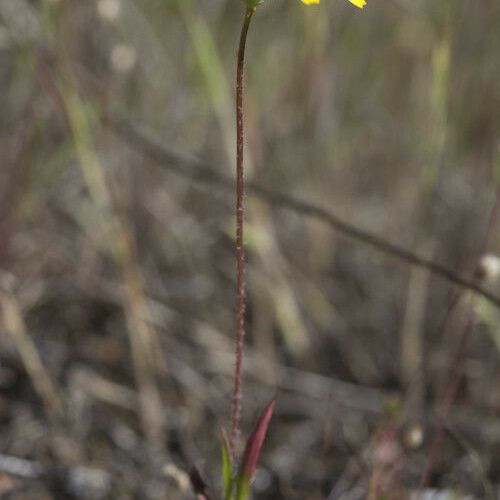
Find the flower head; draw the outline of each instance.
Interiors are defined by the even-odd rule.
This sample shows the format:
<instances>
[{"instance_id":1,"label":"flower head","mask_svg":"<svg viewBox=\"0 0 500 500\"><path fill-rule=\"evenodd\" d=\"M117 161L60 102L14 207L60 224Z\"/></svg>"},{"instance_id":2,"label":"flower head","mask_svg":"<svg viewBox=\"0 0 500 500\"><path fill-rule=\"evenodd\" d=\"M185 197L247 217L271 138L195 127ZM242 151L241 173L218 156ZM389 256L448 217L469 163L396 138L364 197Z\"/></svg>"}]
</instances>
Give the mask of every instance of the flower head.
<instances>
[{"instance_id":1,"label":"flower head","mask_svg":"<svg viewBox=\"0 0 500 500\"><path fill-rule=\"evenodd\" d=\"M351 3L360 8L363 8L366 4L366 0L349 0ZM303 3L307 5L320 3L320 0L302 0Z\"/></svg>"}]
</instances>

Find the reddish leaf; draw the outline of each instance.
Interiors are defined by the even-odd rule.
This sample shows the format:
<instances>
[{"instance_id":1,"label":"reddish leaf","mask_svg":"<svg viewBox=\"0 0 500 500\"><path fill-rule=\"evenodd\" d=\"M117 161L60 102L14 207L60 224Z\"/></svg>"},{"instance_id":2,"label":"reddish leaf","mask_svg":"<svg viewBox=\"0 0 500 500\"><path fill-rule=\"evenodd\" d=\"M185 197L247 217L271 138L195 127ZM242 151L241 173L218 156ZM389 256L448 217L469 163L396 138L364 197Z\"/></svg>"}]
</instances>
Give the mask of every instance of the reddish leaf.
<instances>
[{"instance_id":1,"label":"reddish leaf","mask_svg":"<svg viewBox=\"0 0 500 500\"><path fill-rule=\"evenodd\" d=\"M250 436L248 437L244 454L243 459L240 466L240 470L238 476L238 480L242 481L250 482L254 476L260 454L274 409L276 401L274 398L266 407L259 418Z\"/></svg>"}]
</instances>

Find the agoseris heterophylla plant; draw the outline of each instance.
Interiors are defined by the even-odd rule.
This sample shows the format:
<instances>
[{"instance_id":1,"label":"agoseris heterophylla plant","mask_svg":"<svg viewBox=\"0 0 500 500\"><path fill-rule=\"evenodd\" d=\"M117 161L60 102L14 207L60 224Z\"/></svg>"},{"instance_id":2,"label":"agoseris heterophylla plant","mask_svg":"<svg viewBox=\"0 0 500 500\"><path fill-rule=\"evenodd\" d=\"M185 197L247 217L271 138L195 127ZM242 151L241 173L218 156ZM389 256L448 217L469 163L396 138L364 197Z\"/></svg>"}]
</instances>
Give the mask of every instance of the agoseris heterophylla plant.
<instances>
[{"instance_id":1,"label":"agoseris heterophylla plant","mask_svg":"<svg viewBox=\"0 0 500 500\"><path fill-rule=\"evenodd\" d=\"M224 435L222 441L223 485L224 491L223 496L224 500L246 500L251 490L251 485L256 469L259 456L275 406L275 400L271 401L266 407L257 421L253 431L248 438L243 456L238 467L236 453L240 428L241 403L242 397L241 386L244 338L245 296L244 273L245 261L243 240L244 218L244 175L243 164L244 142L243 83L246 41L251 20L256 8L265 0L244 0L246 6L243 24L240 36L237 63L236 88L236 121L237 135L236 176L236 239L237 273L237 321L235 367L231 422L231 430L229 441ZM363 8L366 4L366 0L347 0L358 8ZM321 0L301 0L305 5L318 4ZM198 497L208 500L207 492L197 490Z\"/></svg>"}]
</instances>

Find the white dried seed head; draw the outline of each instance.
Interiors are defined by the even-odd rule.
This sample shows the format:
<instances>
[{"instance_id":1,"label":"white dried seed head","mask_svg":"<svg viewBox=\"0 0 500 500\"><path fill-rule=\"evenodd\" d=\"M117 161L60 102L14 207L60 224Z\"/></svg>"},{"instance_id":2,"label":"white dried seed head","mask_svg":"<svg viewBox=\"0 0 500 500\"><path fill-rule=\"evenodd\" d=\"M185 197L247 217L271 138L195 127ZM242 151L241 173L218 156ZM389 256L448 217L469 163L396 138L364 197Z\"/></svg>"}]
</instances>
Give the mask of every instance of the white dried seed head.
<instances>
[{"instance_id":1,"label":"white dried seed head","mask_svg":"<svg viewBox=\"0 0 500 500\"><path fill-rule=\"evenodd\" d=\"M480 260L478 268L477 273L479 279L491 282L496 280L500 274L500 257L494 254L484 254Z\"/></svg>"},{"instance_id":2,"label":"white dried seed head","mask_svg":"<svg viewBox=\"0 0 500 500\"><path fill-rule=\"evenodd\" d=\"M104 20L111 22L116 21L116 20L120 14L121 8L121 4L120 0L98 0L97 7L97 11L99 16Z\"/></svg>"},{"instance_id":3,"label":"white dried seed head","mask_svg":"<svg viewBox=\"0 0 500 500\"><path fill-rule=\"evenodd\" d=\"M407 448L412 449L418 449L423 444L424 436L422 426L418 424L414 424L409 427L406 431L404 435L404 441Z\"/></svg>"},{"instance_id":4,"label":"white dried seed head","mask_svg":"<svg viewBox=\"0 0 500 500\"><path fill-rule=\"evenodd\" d=\"M111 52L111 63L114 69L118 72L123 73L127 73L135 66L137 58L137 54L135 50L132 46L125 44L119 44L114 46Z\"/></svg>"}]
</instances>

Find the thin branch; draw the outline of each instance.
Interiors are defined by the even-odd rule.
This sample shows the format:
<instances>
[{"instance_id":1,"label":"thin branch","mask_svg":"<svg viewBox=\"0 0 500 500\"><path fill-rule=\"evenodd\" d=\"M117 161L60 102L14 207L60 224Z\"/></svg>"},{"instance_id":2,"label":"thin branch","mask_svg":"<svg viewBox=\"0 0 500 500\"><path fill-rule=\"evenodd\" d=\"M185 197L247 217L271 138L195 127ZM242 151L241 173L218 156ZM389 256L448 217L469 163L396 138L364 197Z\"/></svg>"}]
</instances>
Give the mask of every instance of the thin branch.
<instances>
[{"instance_id":1,"label":"thin branch","mask_svg":"<svg viewBox=\"0 0 500 500\"><path fill-rule=\"evenodd\" d=\"M430 272L455 285L474 292L500 309L500 297L484 288L474 280L460 275L449 268L392 243L381 237L345 222L329 210L320 206L265 187L257 183L246 183L247 191L263 199L272 205L290 210L298 214L321 220L334 230L344 236L357 241L408 264L426 269ZM180 176L195 182L203 187L216 186L227 191L232 191L234 186L231 178L219 173L210 165L194 157L188 157L170 149L150 138L135 126L123 121L111 119L107 121L108 125L131 146L164 168Z\"/></svg>"}]
</instances>

